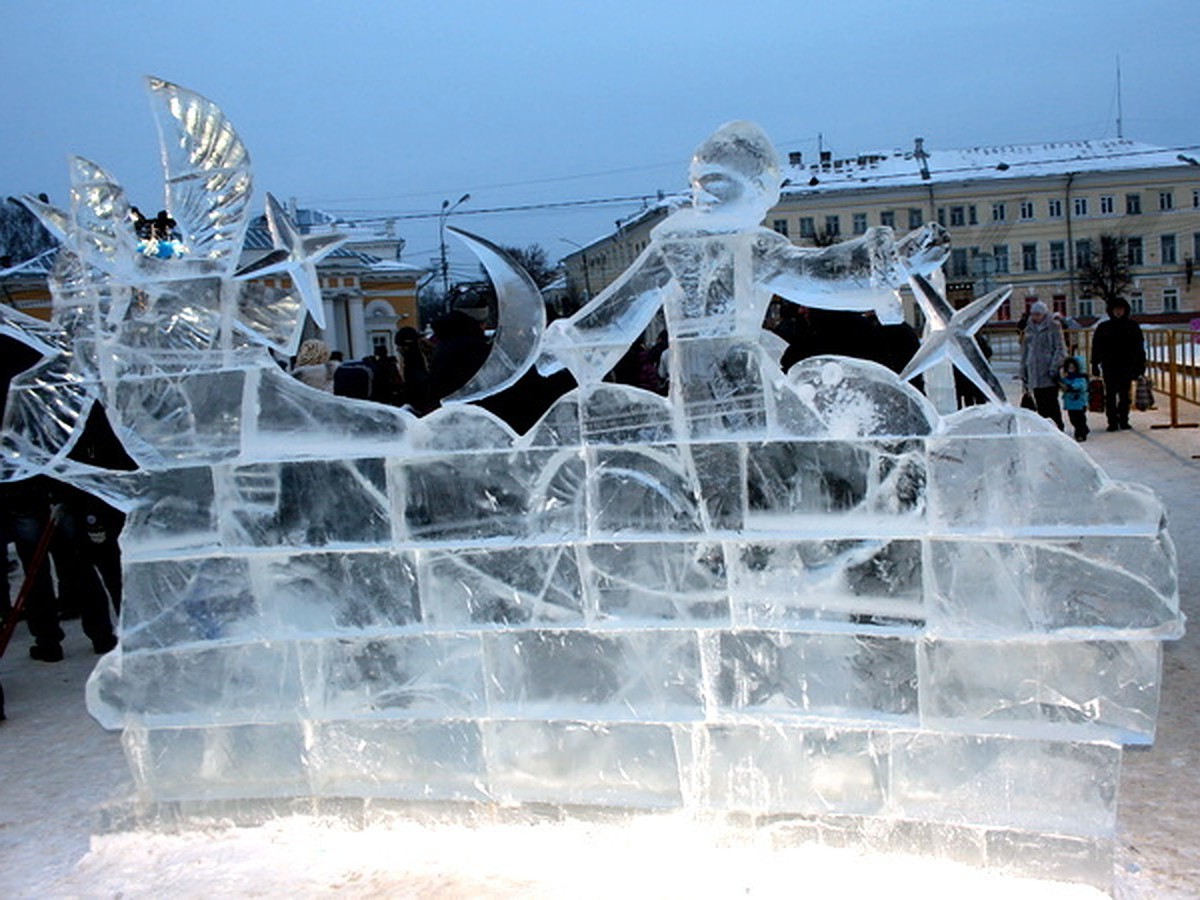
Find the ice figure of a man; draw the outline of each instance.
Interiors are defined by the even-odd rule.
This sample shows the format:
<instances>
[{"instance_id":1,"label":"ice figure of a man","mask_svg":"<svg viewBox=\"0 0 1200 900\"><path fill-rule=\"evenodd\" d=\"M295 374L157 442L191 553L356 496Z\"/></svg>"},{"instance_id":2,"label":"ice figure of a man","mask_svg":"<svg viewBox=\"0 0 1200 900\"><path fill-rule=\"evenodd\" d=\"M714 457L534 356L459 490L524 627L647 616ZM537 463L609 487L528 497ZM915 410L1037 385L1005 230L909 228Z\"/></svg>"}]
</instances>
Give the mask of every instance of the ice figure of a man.
<instances>
[{"instance_id":1,"label":"ice figure of a man","mask_svg":"<svg viewBox=\"0 0 1200 900\"><path fill-rule=\"evenodd\" d=\"M627 271L571 318L554 322L544 335L538 367L544 374L566 365L582 385L602 379L647 326L659 308L663 310L670 340L669 363L672 396L683 413L691 437L765 427L764 358L759 345L760 328L773 294L805 306L875 312L882 323L897 323L903 315L894 290L912 270L926 275L943 262L950 242L943 228L930 224L895 242L890 228L872 228L860 237L825 248L801 248L759 224L779 199L782 178L774 148L763 130L748 121L724 124L695 151L690 167L692 204L672 214L651 231L651 242Z\"/></svg>"}]
</instances>

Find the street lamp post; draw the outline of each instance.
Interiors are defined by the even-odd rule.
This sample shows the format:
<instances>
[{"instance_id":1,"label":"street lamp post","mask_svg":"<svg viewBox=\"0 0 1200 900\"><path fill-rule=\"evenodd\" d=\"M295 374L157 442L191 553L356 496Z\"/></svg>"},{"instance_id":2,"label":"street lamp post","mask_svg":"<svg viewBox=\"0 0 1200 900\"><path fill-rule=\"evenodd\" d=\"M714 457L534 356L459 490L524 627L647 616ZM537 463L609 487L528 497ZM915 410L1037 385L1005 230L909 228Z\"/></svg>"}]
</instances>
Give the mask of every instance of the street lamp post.
<instances>
[{"instance_id":1,"label":"street lamp post","mask_svg":"<svg viewBox=\"0 0 1200 900\"><path fill-rule=\"evenodd\" d=\"M442 201L439 219L440 267L443 286L443 302L444 312L449 312L447 307L449 289L448 264L445 234L445 225L447 217L462 204L470 200L470 193L466 193L452 204L447 199Z\"/></svg>"},{"instance_id":2,"label":"street lamp post","mask_svg":"<svg viewBox=\"0 0 1200 900\"><path fill-rule=\"evenodd\" d=\"M581 251L581 259L583 268L586 299L590 301L592 294L586 248L582 245L574 241L560 236L560 240L576 247Z\"/></svg>"},{"instance_id":3,"label":"street lamp post","mask_svg":"<svg viewBox=\"0 0 1200 900\"><path fill-rule=\"evenodd\" d=\"M975 257L974 262L975 274L980 277L982 284L982 293L986 294L990 291L991 279L991 275L997 272L997 267L995 258L992 254L980 253Z\"/></svg>"}]
</instances>

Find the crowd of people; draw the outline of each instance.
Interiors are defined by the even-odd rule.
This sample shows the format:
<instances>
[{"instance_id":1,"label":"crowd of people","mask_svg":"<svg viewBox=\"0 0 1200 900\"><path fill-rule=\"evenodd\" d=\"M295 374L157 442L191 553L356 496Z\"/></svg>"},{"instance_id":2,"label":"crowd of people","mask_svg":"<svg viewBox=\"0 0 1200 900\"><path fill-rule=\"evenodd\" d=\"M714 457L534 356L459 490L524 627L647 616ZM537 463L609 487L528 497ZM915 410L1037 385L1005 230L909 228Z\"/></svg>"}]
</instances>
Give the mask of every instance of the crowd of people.
<instances>
[{"instance_id":1,"label":"crowd of people","mask_svg":"<svg viewBox=\"0 0 1200 900\"><path fill-rule=\"evenodd\" d=\"M1089 433L1087 414L1093 403L1093 391L1100 394L1108 432L1130 429L1131 392L1134 382L1144 375L1146 366L1145 344L1140 326L1131 316L1128 303L1119 297L1108 306L1108 317L1097 326L1092 337L1090 367L1094 379L1088 380L1086 362L1074 346L1068 348L1061 316L1051 313L1044 302L1034 302L1019 324L1021 335L1021 355L1020 368L1024 405L1054 422L1061 431L1065 428L1061 411L1066 410L1076 441L1085 441Z\"/></svg>"}]
</instances>

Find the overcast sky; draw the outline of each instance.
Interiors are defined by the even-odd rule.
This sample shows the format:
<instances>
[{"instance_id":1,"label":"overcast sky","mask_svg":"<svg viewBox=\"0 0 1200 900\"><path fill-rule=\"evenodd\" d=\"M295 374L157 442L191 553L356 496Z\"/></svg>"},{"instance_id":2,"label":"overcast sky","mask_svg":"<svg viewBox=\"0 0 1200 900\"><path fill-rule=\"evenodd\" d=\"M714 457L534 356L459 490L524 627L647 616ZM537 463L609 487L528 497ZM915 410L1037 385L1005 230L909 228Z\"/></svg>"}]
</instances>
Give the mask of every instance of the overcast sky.
<instances>
[{"instance_id":1,"label":"overcast sky","mask_svg":"<svg viewBox=\"0 0 1200 900\"><path fill-rule=\"evenodd\" d=\"M920 134L931 149L1116 136L1116 63L1120 56L1125 137L1172 147L1200 145L1200 0L1009 0L925 0L661 2L635 0L518 2L241 0L100 3L95 0L1 0L0 5L0 83L5 125L0 147L0 195L45 191L58 203L67 200L67 154L80 154L104 166L125 185L132 202L151 212L161 204L161 168L141 76L151 73L194 90L221 104L248 145L255 168L258 207L264 192L356 216L427 215L397 222L409 262L426 266L438 251L436 213L443 200L472 194L451 221L506 246L540 242L554 259L611 229L615 220L637 211L638 201L499 214L495 208L639 196L682 188L690 151L717 126L735 117L756 120L785 152L816 153L818 134L835 156L907 146Z\"/></svg>"}]
</instances>

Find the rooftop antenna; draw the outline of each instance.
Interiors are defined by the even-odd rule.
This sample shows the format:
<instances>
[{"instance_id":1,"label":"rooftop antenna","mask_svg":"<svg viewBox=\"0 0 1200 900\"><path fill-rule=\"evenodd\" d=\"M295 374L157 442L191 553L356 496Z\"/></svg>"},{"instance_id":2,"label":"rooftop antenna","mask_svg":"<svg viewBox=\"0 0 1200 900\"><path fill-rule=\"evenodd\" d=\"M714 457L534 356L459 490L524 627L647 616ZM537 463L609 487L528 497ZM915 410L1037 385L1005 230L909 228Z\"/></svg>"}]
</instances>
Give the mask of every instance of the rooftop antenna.
<instances>
[{"instance_id":1,"label":"rooftop antenna","mask_svg":"<svg viewBox=\"0 0 1200 900\"><path fill-rule=\"evenodd\" d=\"M1121 77L1120 58L1118 54L1116 61L1117 112L1117 117L1116 121L1117 131L1117 136L1119 140L1123 139L1122 91L1121 88Z\"/></svg>"}]
</instances>

